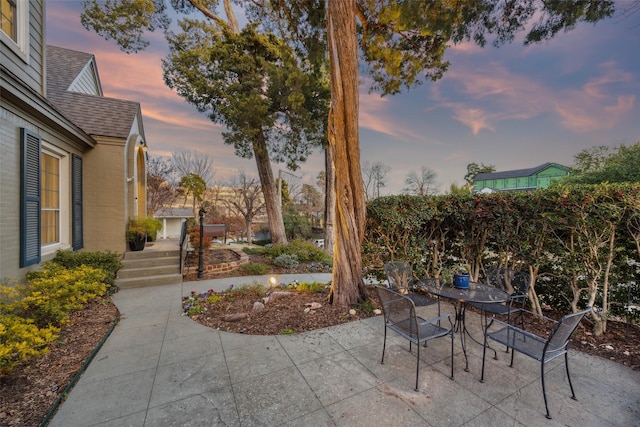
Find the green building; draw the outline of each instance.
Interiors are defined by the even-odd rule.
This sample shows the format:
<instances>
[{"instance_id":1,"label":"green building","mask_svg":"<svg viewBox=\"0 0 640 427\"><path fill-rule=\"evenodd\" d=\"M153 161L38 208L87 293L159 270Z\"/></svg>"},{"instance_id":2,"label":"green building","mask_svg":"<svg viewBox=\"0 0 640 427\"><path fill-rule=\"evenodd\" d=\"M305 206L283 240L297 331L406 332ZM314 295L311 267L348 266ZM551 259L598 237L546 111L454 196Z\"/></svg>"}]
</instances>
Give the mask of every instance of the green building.
<instances>
[{"instance_id":1,"label":"green building","mask_svg":"<svg viewBox=\"0 0 640 427\"><path fill-rule=\"evenodd\" d=\"M481 173L476 176L473 183L473 192L512 191L529 191L542 188L547 188L553 180L569 175L571 168L555 163L545 163L534 168L507 171L487 173Z\"/></svg>"}]
</instances>

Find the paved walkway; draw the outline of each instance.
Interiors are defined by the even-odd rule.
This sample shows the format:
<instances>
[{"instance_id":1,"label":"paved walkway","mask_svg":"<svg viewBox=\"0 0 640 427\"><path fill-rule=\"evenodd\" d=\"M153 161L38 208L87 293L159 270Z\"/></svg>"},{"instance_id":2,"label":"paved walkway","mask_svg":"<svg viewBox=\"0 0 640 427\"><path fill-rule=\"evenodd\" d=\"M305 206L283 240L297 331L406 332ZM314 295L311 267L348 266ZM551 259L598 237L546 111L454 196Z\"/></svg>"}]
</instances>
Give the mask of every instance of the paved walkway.
<instances>
[{"instance_id":1,"label":"paved walkway","mask_svg":"<svg viewBox=\"0 0 640 427\"><path fill-rule=\"evenodd\" d=\"M255 336L227 333L205 327L181 315L181 298L192 291L221 290L256 280L267 285L269 277L243 277L122 290L113 296L122 319L52 420L51 426L366 426L636 426L640 425L640 374L613 362L571 351L570 367L578 401L572 401L562 361L548 365L547 387L553 421L546 420L539 378L539 363L517 355L515 368L508 368L509 357L502 352L499 360L487 359L487 381L479 383L482 347L469 341L470 372L463 371L464 357L456 340L455 379L449 380L448 347L447 339L431 341L426 351L421 352L420 392L413 391L415 376L415 353L409 353L407 342L390 334L384 366L380 364L383 335L382 316L301 334L276 336ZM278 276L279 282L328 280L328 275ZM473 333L480 337L479 317L471 312L466 322ZM418 308L423 316L435 315L436 306Z\"/></svg>"}]
</instances>

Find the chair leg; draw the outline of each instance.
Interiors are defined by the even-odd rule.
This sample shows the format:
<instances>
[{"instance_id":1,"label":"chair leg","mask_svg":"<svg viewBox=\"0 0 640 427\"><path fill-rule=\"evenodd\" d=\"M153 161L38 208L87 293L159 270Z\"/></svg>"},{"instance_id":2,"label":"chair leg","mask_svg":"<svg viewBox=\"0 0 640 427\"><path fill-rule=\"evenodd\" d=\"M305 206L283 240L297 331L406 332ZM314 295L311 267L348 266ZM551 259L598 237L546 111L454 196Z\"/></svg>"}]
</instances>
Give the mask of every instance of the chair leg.
<instances>
[{"instance_id":1,"label":"chair leg","mask_svg":"<svg viewBox=\"0 0 640 427\"><path fill-rule=\"evenodd\" d=\"M485 329L484 339L483 348L482 367L481 370L481 377L480 382L484 384L484 378L485 362L486 354L487 342L487 338L486 333L487 335L487 330Z\"/></svg>"},{"instance_id":2,"label":"chair leg","mask_svg":"<svg viewBox=\"0 0 640 427\"><path fill-rule=\"evenodd\" d=\"M419 375L420 355L420 346L418 342L416 346L417 348L416 376L416 381L415 390L417 393L418 389Z\"/></svg>"},{"instance_id":3,"label":"chair leg","mask_svg":"<svg viewBox=\"0 0 640 427\"><path fill-rule=\"evenodd\" d=\"M488 314L485 310L481 316L481 328L486 331L489 322L488 321ZM498 360L497 353L495 349L493 347L489 346L489 347L494 353L494 357L492 357L496 360ZM508 351L508 346L506 351L507 353ZM484 323L483 321L484 318Z\"/></svg>"},{"instance_id":4,"label":"chair leg","mask_svg":"<svg viewBox=\"0 0 640 427\"><path fill-rule=\"evenodd\" d=\"M515 352L512 348L511 354L511 358L510 367L513 367L514 359Z\"/></svg>"},{"instance_id":5,"label":"chair leg","mask_svg":"<svg viewBox=\"0 0 640 427\"><path fill-rule=\"evenodd\" d=\"M541 380L543 395L545 405L546 413L546 418L548 419L552 419L552 418L549 411L546 393L544 377L544 365L545 365L544 361L545 360L541 361Z\"/></svg>"},{"instance_id":6,"label":"chair leg","mask_svg":"<svg viewBox=\"0 0 640 427\"><path fill-rule=\"evenodd\" d=\"M454 334L452 330L451 333L451 374L450 379L453 380L454 378Z\"/></svg>"},{"instance_id":7,"label":"chair leg","mask_svg":"<svg viewBox=\"0 0 640 427\"><path fill-rule=\"evenodd\" d=\"M380 363L383 364L384 364L384 358L386 346L387 328L385 324L384 333L383 350L382 354L382 358Z\"/></svg>"},{"instance_id":8,"label":"chair leg","mask_svg":"<svg viewBox=\"0 0 640 427\"><path fill-rule=\"evenodd\" d=\"M573 400L577 400L571 380L569 371L568 358L568 353L569 352L565 353L565 363L568 381L569 383L572 395L571 397Z\"/></svg>"}]
</instances>

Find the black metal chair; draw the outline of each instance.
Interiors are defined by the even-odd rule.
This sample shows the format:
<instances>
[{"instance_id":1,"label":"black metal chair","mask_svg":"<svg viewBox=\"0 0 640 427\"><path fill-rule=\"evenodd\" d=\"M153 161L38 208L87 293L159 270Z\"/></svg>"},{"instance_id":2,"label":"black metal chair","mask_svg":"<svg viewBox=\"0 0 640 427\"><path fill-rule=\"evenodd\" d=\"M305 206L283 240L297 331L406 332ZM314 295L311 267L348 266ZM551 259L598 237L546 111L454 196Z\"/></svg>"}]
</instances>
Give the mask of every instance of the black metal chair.
<instances>
[{"instance_id":1,"label":"black metal chair","mask_svg":"<svg viewBox=\"0 0 640 427\"><path fill-rule=\"evenodd\" d=\"M498 303L469 303L469 305L482 311L484 315L481 319L485 319L483 327L486 327L489 314L495 314L507 316L507 323L511 323L511 314L524 309L531 281L531 276L527 273L515 270L502 268L492 268L487 270L487 278L490 285L497 287L501 289L510 295L510 301Z\"/></svg>"},{"instance_id":2,"label":"black metal chair","mask_svg":"<svg viewBox=\"0 0 640 427\"><path fill-rule=\"evenodd\" d=\"M545 364L563 355L565 356L565 365L570 388L572 394L571 399L576 399L569 372L568 359L568 349L569 339L586 313L592 310L590 306L578 313L572 313L564 316L558 321L523 310L523 312L545 320L555 325L546 338L534 334L525 330L493 318L485 330L485 335L483 351L482 371L480 382L484 382L485 359L488 339L494 340L512 349L510 367L513 367L514 355L516 351L526 355L541 362L541 381L547 419L551 419L548 406L544 377L544 368ZM489 330L495 324L500 328L489 333Z\"/></svg>"},{"instance_id":3,"label":"black metal chair","mask_svg":"<svg viewBox=\"0 0 640 427\"><path fill-rule=\"evenodd\" d=\"M384 269L388 282L389 288L399 293L407 295L414 302L416 306L425 306L437 303L437 301L423 293L420 290L415 284L412 267L410 263L406 261L391 261L384 264Z\"/></svg>"},{"instance_id":4,"label":"black metal chair","mask_svg":"<svg viewBox=\"0 0 640 427\"><path fill-rule=\"evenodd\" d=\"M415 304L408 296L383 287L376 287L382 307L385 325L383 349L381 363L384 364L384 358L386 347L387 329L392 330L410 341L409 350L412 351L412 344L416 344L417 348L416 375L416 379L415 390L418 391L420 356L420 348L422 343L426 344L428 340L449 335L451 339L451 374L450 378L453 379L453 347L454 337L453 324L449 313L433 318L426 320L416 315ZM448 318L450 326L449 328L441 326L441 321Z\"/></svg>"}]
</instances>

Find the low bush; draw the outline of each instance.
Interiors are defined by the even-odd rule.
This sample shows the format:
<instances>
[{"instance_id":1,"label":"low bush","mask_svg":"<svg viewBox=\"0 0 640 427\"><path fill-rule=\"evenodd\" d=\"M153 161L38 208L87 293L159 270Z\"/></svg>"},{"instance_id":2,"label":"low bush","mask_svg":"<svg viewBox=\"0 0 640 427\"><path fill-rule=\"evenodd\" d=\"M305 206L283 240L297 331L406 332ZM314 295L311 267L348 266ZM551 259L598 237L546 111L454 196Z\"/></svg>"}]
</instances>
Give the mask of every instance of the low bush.
<instances>
[{"instance_id":1,"label":"low bush","mask_svg":"<svg viewBox=\"0 0 640 427\"><path fill-rule=\"evenodd\" d=\"M26 283L10 283L5 281L0 287L0 374L7 374L18 364L47 352L49 344L57 338L61 325L67 323L71 312L82 308L85 303L92 299L104 295L108 287L106 282L109 275L101 268L96 268L83 264L73 255L62 253L58 258L57 262L51 261L44 263L42 270L28 273ZM86 257L89 263L104 264L112 271L119 267L111 255L92 255L88 253L80 257ZM66 268L63 264L71 266Z\"/></svg>"},{"instance_id":2,"label":"low bush","mask_svg":"<svg viewBox=\"0 0 640 427\"><path fill-rule=\"evenodd\" d=\"M312 283L304 282L299 283L295 282L288 286L290 286L297 291L301 292L324 293L329 289L330 285L326 283L318 282L310 282Z\"/></svg>"},{"instance_id":3,"label":"low bush","mask_svg":"<svg viewBox=\"0 0 640 427\"><path fill-rule=\"evenodd\" d=\"M36 325L43 327L50 324L58 326L67 322L70 311L79 309L89 300L105 294L107 289L105 281L106 274L103 270L83 265L72 269L67 269L60 265L52 262L47 262L41 271L34 272L27 274L27 283L16 287L21 296L15 303L15 313L24 317L33 319Z\"/></svg>"},{"instance_id":4,"label":"low bush","mask_svg":"<svg viewBox=\"0 0 640 427\"><path fill-rule=\"evenodd\" d=\"M226 292L231 296L240 294L245 295L249 294L250 295L257 299L264 297L266 294L267 288L261 284L256 281L250 284L244 284L240 286L236 287L232 285Z\"/></svg>"},{"instance_id":5,"label":"low bush","mask_svg":"<svg viewBox=\"0 0 640 427\"><path fill-rule=\"evenodd\" d=\"M248 255L263 254L267 252L266 248L262 247L243 247L242 250L244 253Z\"/></svg>"},{"instance_id":6,"label":"low bush","mask_svg":"<svg viewBox=\"0 0 640 427\"><path fill-rule=\"evenodd\" d=\"M271 239L255 239L257 240L252 240L253 245L264 246L271 244Z\"/></svg>"},{"instance_id":7,"label":"low bush","mask_svg":"<svg viewBox=\"0 0 640 427\"><path fill-rule=\"evenodd\" d=\"M104 270L106 274L105 281L109 287L113 287L117 273L123 266L120 260L121 254L113 251L81 252L74 252L70 250L61 250L56 253L56 255L52 261L69 269L75 268L84 265Z\"/></svg>"},{"instance_id":8,"label":"low bush","mask_svg":"<svg viewBox=\"0 0 640 427\"><path fill-rule=\"evenodd\" d=\"M0 313L0 375L8 374L12 371L14 367L24 361L38 356L47 352L49 344L57 339L60 329L53 326L41 328L35 325L32 319L26 319L17 315Z\"/></svg>"},{"instance_id":9,"label":"low bush","mask_svg":"<svg viewBox=\"0 0 640 427\"><path fill-rule=\"evenodd\" d=\"M322 250L311 243L299 240L295 240L286 245L275 245L267 249L267 255L274 259L283 254L296 255L299 262L307 262L311 261L329 263L331 260L327 253Z\"/></svg>"},{"instance_id":10,"label":"low bush","mask_svg":"<svg viewBox=\"0 0 640 427\"><path fill-rule=\"evenodd\" d=\"M270 270L269 266L261 263L250 263L239 266L239 270L244 274L249 275L264 275Z\"/></svg>"},{"instance_id":11,"label":"low bush","mask_svg":"<svg viewBox=\"0 0 640 427\"><path fill-rule=\"evenodd\" d=\"M299 263L297 255L283 254L276 257L273 261L274 265L281 267L290 269L298 267Z\"/></svg>"}]
</instances>

